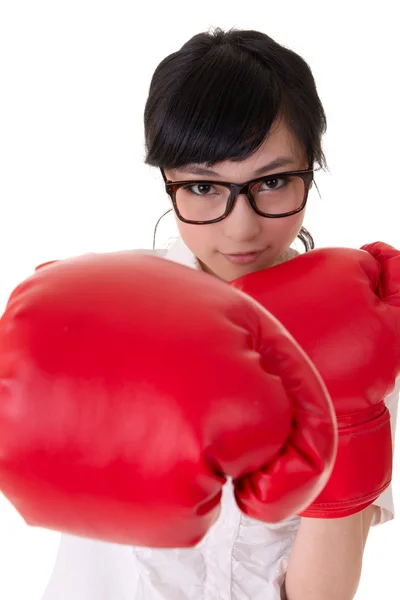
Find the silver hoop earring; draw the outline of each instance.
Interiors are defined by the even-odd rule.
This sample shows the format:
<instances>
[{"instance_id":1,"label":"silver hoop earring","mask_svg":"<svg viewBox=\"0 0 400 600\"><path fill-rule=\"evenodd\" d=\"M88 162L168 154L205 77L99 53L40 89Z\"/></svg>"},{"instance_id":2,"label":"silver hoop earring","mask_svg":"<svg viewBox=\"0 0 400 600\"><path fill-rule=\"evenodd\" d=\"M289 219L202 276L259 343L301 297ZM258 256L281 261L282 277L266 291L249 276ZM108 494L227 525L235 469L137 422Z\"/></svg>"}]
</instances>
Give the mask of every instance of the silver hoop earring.
<instances>
[{"instance_id":1,"label":"silver hoop earring","mask_svg":"<svg viewBox=\"0 0 400 600\"><path fill-rule=\"evenodd\" d=\"M161 220L169 213L173 210L172 208L168 210L158 219L158 220L155 226L153 236L153 250L155 249L156 235L158 226Z\"/></svg>"}]
</instances>

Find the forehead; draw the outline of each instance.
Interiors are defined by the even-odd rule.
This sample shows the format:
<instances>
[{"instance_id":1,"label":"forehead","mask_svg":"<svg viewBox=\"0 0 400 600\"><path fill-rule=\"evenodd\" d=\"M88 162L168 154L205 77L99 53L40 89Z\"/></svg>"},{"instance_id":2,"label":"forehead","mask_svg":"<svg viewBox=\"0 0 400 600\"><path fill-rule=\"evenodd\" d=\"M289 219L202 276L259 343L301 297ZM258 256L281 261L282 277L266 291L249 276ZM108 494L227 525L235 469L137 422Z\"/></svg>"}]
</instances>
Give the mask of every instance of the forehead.
<instances>
[{"instance_id":1,"label":"forehead","mask_svg":"<svg viewBox=\"0 0 400 600\"><path fill-rule=\"evenodd\" d=\"M217 177L228 180L241 181L262 175L269 172L300 169L307 167L305 150L283 121L278 121L271 129L262 144L252 155L241 161L227 160L216 163L212 166L204 164L189 164L177 169L169 169L169 174L176 180L190 177Z\"/></svg>"}]
</instances>

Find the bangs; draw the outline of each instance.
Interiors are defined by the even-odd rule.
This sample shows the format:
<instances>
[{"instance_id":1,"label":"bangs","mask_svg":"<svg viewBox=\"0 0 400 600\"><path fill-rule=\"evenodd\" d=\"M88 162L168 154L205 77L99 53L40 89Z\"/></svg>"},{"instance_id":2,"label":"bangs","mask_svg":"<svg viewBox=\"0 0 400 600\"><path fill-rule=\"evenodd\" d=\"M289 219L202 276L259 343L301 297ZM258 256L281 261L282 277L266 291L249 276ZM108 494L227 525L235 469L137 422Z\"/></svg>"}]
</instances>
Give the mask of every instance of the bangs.
<instances>
[{"instance_id":1,"label":"bangs","mask_svg":"<svg viewBox=\"0 0 400 600\"><path fill-rule=\"evenodd\" d=\"M171 89L167 90L163 99L154 105L151 111L147 105L145 113L146 145L147 149L146 164L172 169L193 163L205 164L209 166L224 160L243 160L252 154L261 146L278 114L283 110L282 95L276 79L270 77L270 71L258 61L226 45L215 46L195 68L183 65L184 59L177 53L159 65L165 78L168 69L168 79L174 83ZM157 69L152 84L157 88Z\"/></svg>"}]
</instances>

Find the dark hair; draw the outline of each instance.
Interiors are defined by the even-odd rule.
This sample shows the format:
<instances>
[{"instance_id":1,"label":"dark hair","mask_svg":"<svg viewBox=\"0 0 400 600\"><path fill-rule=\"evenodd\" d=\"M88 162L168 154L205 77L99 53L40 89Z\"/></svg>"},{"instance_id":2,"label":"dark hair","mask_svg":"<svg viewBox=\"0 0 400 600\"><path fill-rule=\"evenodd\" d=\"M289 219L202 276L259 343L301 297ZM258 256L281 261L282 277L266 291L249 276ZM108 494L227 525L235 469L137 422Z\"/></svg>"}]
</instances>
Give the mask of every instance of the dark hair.
<instances>
[{"instance_id":1,"label":"dark hair","mask_svg":"<svg viewBox=\"0 0 400 600\"><path fill-rule=\"evenodd\" d=\"M251 155L261 146L277 116L283 118L287 126L304 146L311 167L327 168L326 160L322 147L322 137L326 130L326 117L310 67L299 55L279 44L267 35L257 31L232 29L226 32L217 27L214 31L196 34L177 51L165 58L157 67L152 78L144 115L146 153L145 164L168 169L178 168L190 163L204 163L209 166L224 160L242 160ZM310 233L303 227L298 236L307 251L315 246Z\"/></svg>"}]
</instances>

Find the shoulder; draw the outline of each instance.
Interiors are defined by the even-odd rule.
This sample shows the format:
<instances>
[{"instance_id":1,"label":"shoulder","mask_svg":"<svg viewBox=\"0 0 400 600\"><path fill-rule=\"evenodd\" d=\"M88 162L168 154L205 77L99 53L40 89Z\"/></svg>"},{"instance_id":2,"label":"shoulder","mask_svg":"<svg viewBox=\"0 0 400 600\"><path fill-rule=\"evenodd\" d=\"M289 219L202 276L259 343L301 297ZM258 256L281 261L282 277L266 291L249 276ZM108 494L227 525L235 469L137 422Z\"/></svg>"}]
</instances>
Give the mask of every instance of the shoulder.
<instances>
[{"instance_id":1,"label":"shoulder","mask_svg":"<svg viewBox=\"0 0 400 600\"><path fill-rule=\"evenodd\" d=\"M287 261L300 255L298 251L291 247L289 247L276 261L272 266L275 266L283 263Z\"/></svg>"},{"instance_id":2,"label":"shoulder","mask_svg":"<svg viewBox=\"0 0 400 600\"><path fill-rule=\"evenodd\" d=\"M168 249L133 249L129 251L131 252L140 254L151 255L164 258L165 258L168 251Z\"/></svg>"},{"instance_id":3,"label":"shoulder","mask_svg":"<svg viewBox=\"0 0 400 600\"><path fill-rule=\"evenodd\" d=\"M296 257L300 255L300 252L295 249L291 247L290 246L284 254L284 260L289 260Z\"/></svg>"}]
</instances>

